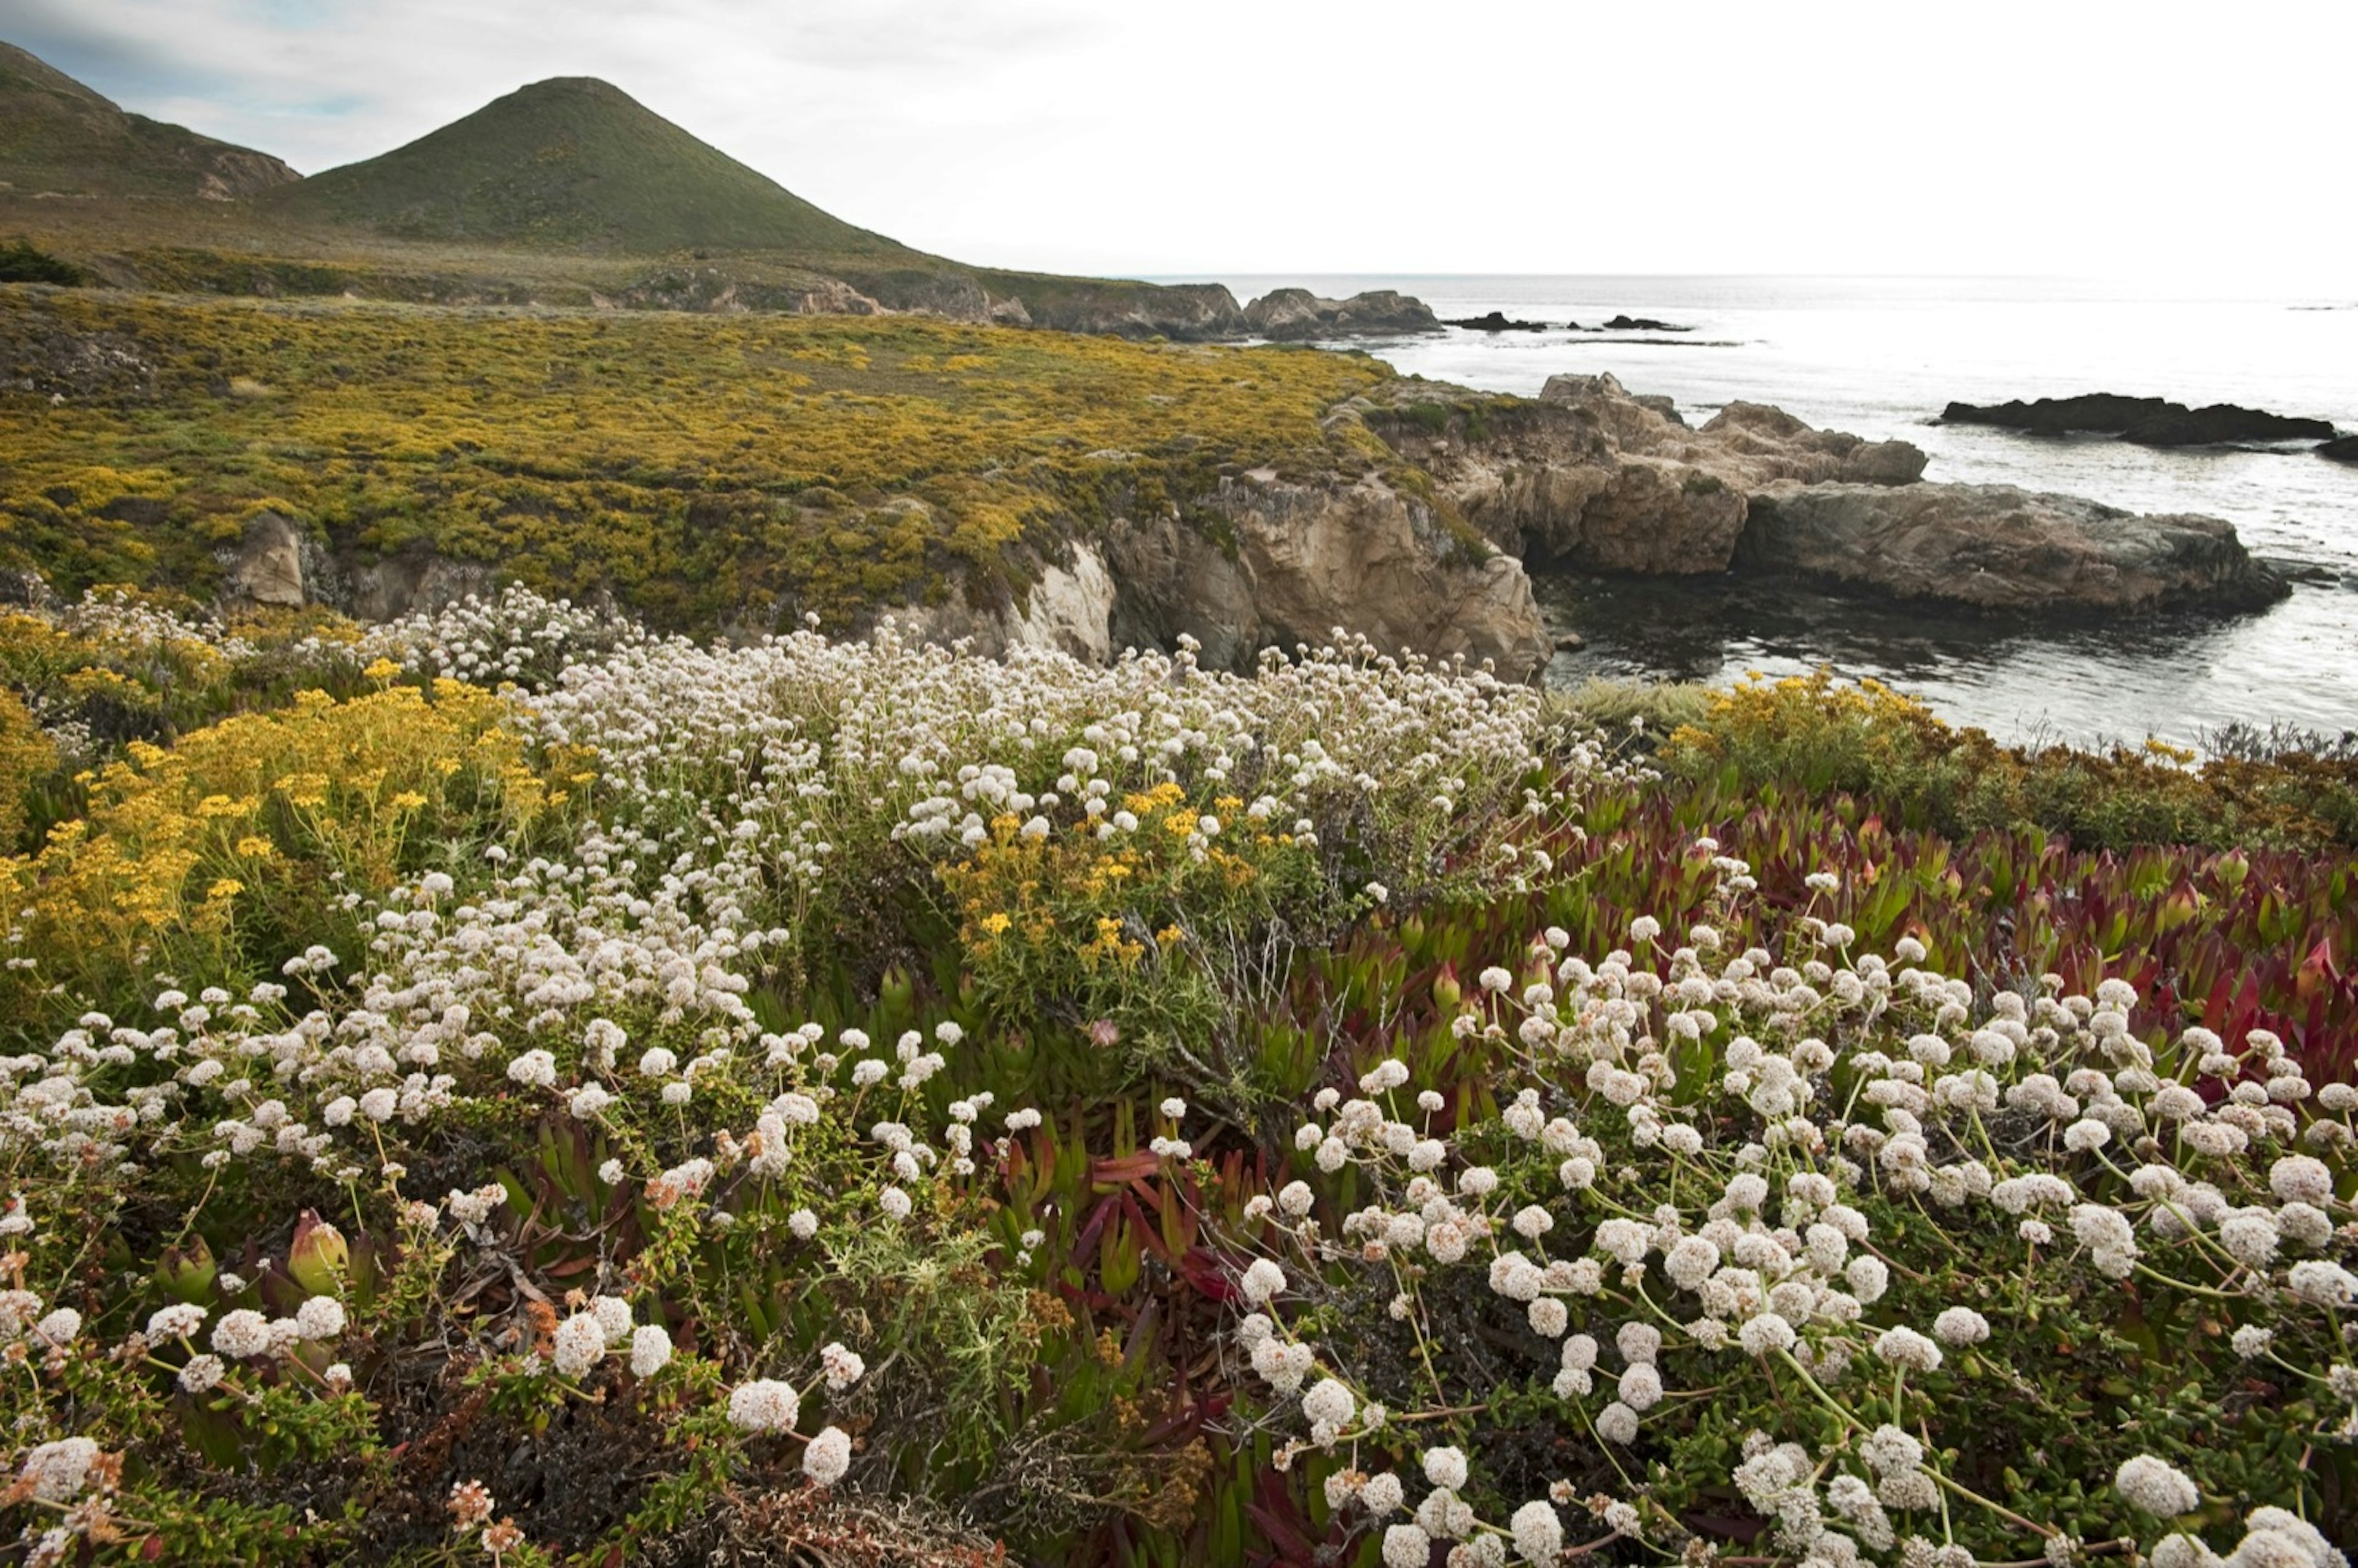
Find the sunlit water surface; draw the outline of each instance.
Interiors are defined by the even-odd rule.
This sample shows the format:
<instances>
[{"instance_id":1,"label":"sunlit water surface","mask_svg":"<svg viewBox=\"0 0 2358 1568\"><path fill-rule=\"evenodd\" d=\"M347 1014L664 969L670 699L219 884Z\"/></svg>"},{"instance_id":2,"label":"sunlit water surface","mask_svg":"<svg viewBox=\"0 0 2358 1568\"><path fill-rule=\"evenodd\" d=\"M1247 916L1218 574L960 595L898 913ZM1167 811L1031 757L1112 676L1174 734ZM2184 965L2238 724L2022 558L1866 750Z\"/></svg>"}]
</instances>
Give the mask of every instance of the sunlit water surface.
<instances>
[{"instance_id":1,"label":"sunlit water surface","mask_svg":"<svg viewBox=\"0 0 2358 1568\"><path fill-rule=\"evenodd\" d=\"M2291 599L2266 611L2229 618L2180 612L2065 627L1938 614L1757 580L1544 578L1537 586L1552 622L1587 639L1584 652L1558 655L1546 676L1556 686L1606 675L1727 682L1749 671L1798 674L1822 665L1892 681L1951 719L2016 738L2197 740L2229 721L2279 721L2335 733L2358 727L2358 468L2291 450L2150 450L2104 438L2038 439L1988 428L1930 425L1950 399L1981 403L2100 391L2255 406L2358 428L2358 291L2351 297L2211 298L2075 280L1539 276L1225 277L1241 300L1289 284L1331 296L1390 287L1420 296L1445 318L1485 314L1593 327L1621 312L1693 328L1684 333L1469 333L1370 341L1364 345L1403 371L1495 392L1535 395L1551 373L1610 372L1637 392L1670 394L1694 425L1734 399L1772 403L1819 427L1912 441L1929 452L1928 481L2002 483L2084 495L2138 512L2195 512L2231 520L2254 553L2301 571Z\"/></svg>"}]
</instances>

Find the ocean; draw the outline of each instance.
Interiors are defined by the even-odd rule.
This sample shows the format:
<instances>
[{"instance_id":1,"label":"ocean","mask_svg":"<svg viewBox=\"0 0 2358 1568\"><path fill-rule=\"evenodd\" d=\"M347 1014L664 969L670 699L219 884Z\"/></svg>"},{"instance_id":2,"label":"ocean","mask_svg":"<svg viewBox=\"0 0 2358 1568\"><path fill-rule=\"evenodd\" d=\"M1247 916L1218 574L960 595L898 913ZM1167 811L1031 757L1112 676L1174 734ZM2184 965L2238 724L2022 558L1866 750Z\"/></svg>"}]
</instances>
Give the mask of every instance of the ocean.
<instances>
[{"instance_id":1,"label":"ocean","mask_svg":"<svg viewBox=\"0 0 2358 1568\"><path fill-rule=\"evenodd\" d=\"M1540 579L1539 595L1556 630L1579 632L1587 647L1554 659L1547 682L1570 687L1594 676L1729 682L1750 671L1876 676L1924 699L1943 717L2014 741L2139 741L2149 736L2192 746L2230 722L2289 725L2335 735L2358 729L2358 469L2293 450L2147 449L2104 438L2038 438L1985 427L1931 425L1949 400L1987 403L2104 391L2327 418L2358 432L2358 282L2349 297L2226 297L2076 280L1987 277L1242 276L1222 277L1242 301L1291 284L1333 297L1385 287L1419 296L1444 319L1486 314L1592 328L1620 313L1688 328L1688 332L1473 332L1359 341L1401 371L1486 390L1532 395L1552 373L1611 372L1634 392L1671 395L1692 425L1734 399L1774 404L1817 427L1912 441L1930 454L1927 481L1998 483L2078 494L2138 512L2193 512L2229 519L2255 555L2302 569L2291 599L2264 612L2230 617L2184 611L2062 626L1948 614L1737 579Z\"/></svg>"}]
</instances>

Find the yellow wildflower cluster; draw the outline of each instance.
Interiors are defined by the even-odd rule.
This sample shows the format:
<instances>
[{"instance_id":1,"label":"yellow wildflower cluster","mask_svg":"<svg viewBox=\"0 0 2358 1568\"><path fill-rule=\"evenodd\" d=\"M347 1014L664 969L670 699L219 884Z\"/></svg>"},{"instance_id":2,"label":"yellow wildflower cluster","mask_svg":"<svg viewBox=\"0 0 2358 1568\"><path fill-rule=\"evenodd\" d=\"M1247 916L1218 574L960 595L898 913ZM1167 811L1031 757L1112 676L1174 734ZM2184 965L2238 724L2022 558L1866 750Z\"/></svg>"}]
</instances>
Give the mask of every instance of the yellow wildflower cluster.
<instances>
[{"instance_id":1,"label":"yellow wildflower cluster","mask_svg":"<svg viewBox=\"0 0 2358 1568\"><path fill-rule=\"evenodd\" d=\"M341 892L376 892L460 824L489 836L519 837L590 777L576 755L534 759L506 723L506 699L447 679L428 693L414 686L395 687L342 703L317 690L298 694L289 710L240 715L184 735L170 751L135 741L122 759L88 776L86 816L59 825L36 855L0 860L0 885L34 984L114 975L182 946L211 965L228 957L243 921L285 929Z\"/></svg>"}]
</instances>

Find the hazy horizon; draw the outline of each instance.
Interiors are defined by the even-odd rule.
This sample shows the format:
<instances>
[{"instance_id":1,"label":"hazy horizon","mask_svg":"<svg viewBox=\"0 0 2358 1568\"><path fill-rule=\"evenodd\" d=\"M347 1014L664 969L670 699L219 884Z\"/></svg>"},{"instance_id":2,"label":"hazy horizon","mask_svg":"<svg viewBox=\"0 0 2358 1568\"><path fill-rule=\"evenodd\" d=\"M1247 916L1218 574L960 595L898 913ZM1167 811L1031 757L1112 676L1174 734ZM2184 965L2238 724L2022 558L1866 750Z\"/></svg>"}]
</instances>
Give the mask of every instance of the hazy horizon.
<instances>
[{"instance_id":1,"label":"hazy horizon","mask_svg":"<svg viewBox=\"0 0 2358 1568\"><path fill-rule=\"evenodd\" d=\"M2217 287L2358 294L2358 221L2328 195L2329 172L2349 139L2338 75L2358 36L2353 7L2312 0L2260 0L2226 29L2163 28L2147 10L1997 0L1970 27L1850 0L1826 0L1803 16L1714 1L1683 11L1674 30L1650 16L1487 0L1455 8L1445 29L1407 4L1091 7L1078 0L899 0L781 8L732 0L682 0L655 13L624 0L372 7L353 0L0 0L0 33L136 112L276 154L307 173L384 153L534 80L593 74L846 221L972 264L1136 276L1829 276L2145 277Z\"/></svg>"}]
</instances>

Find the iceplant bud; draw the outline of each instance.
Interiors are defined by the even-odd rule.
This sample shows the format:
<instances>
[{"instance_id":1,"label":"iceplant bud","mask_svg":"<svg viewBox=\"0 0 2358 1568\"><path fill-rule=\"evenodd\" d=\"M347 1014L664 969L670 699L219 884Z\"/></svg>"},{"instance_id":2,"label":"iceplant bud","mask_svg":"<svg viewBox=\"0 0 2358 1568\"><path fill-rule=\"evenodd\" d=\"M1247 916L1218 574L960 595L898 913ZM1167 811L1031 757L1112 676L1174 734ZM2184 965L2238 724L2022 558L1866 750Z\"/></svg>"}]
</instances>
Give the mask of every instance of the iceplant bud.
<instances>
[{"instance_id":1,"label":"iceplant bud","mask_svg":"<svg viewBox=\"0 0 2358 1568\"><path fill-rule=\"evenodd\" d=\"M306 1210L298 1220L290 1246L287 1268L289 1275L311 1295L333 1295L339 1292L349 1268L349 1246L340 1231L331 1224L321 1219L315 1211Z\"/></svg>"},{"instance_id":2,"label":"iceplant bud","mask_svg":"<svg viewBox=\"0 0 2358 1568\"><path fill-rule=\"evenodd\" d=\"M201 1235L192 1236L187 1247L166 1247L154 1271L157 1283L169 1294L181 1302L200 1304L210 1299L217 1275L216 1262Z\"/></svg>"}]
</instances>

